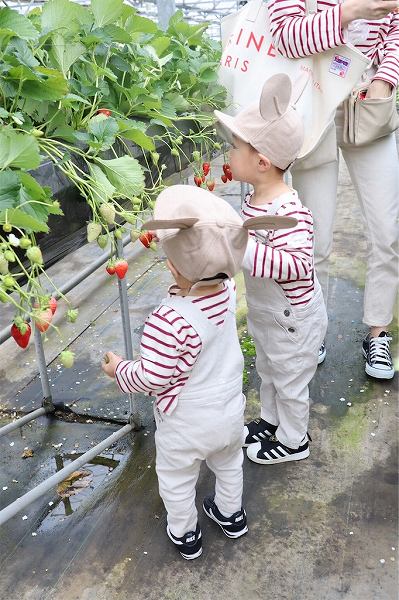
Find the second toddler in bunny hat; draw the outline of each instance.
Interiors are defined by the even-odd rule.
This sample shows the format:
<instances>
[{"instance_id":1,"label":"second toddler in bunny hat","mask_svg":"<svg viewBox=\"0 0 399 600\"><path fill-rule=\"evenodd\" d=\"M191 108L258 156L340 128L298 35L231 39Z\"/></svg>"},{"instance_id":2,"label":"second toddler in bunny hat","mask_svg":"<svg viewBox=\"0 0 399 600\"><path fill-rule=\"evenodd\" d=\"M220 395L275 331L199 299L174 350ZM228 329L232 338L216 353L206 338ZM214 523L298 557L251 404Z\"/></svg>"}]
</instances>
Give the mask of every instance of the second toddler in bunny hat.
<instances>
[{"instance_id":1,"label":"second toddler in bunny hat","mask_svg":"<svg viewBox=\"0 0 399 600\"><path fill-rule=\"evenodd\" d=\"M242 452L245 398L242 393L243 359L237 334L235 318L235 285L231 278L240 270L248 239L248 227L270 228L291 226L296 223L295 219L268 216L250 220L245 224L229 204L208 191L190 186L176 185L164 190L157 199L154 211L155 220L143 225L148 229L155 230L167 257L167 264L176 282L169 290L169 294L145 321L139 357L136 361L125 360L109 351L103 365L104 371L116 381L122 392L146 392L155 396L154 411L157 428L155 437L156 449L156 466L160 493L167 511L167 534L185 559L195 559L202 553L202 536L195 503L195 490L201 464L204 460L216 476L215 493L205 498L203 504L204 513L219 525L228 538L237 538L248 532L246 515L242 505L243 476L242 471L243 456Z\"/></svg>"},{"instance_id":2,"label":"second toddler in bunny hat","mask_svg":"<svg viewBox=\"0 0 399 600\"><path fill-rule=\"evenodd\" d=\"M248 308L248 328L254 339L256 348L256 367L261 380L260 392L261 408L260 418L245 424L247 456L253 461L264 465L303 459L309 455L308 421L309 417L309 383L317 368L319 353L327 327L327 316L320 287L315 274L313 258L313 220L311 212L303 206L296 192L284 182L284 172L295 160L299 154L304 138L302 121L295 109L295 102L301 91L293 92L291 81L286 74L278 74L267 80L263 87L260 101L243 110L235 117L215 111L226 137L232 144L230 159L233 178L251 184L255 191L247 196L242 207L242 218L249 219L258 216L280 215L297 218L297 226L291 230L251 232L243 264Z\"/></svg>"}]
</instances>

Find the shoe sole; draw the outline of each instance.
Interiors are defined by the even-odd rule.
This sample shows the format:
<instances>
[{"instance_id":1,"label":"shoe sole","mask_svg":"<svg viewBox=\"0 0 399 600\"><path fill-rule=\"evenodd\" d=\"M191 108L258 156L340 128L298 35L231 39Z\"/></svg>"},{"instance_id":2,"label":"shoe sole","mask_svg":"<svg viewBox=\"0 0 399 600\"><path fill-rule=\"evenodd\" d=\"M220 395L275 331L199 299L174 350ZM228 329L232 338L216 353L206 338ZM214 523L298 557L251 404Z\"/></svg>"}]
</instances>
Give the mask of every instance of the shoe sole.
<instances>
[{"instance_id":1,"label":"shoe sole","mask_svg":"<svg viewBox=\"0 0 399 600\"><path fill-rule=\"evenodd\" d=\"M284 457L273 459L262 459L256 456L251 456L247 454L248 459L256 463L261 464L275 464L287 462L291 462L305 459L309 457L310 453L309 448L301 452L294 455L288 455Z\"/></svg>"},{"instance_id":2,"label":"shoe sole","mask_svg":"<svg viewBox=\"0 0 399 600\"><path fill-rule=\"evenodd\" d=\"M373 367L367 362L366 361L365 370L366 374L367 374L372 377L378 379L391 379L394 377L395 371L393 368L390 370L384 370ZM367 354L363 348L362 347L362 352L365 359L367 360Z\"/></svg>"},{"instance_id":3,"label":"shoe sole","mask_svg":"<svg viewBox=\"0 0 399 600\"><path fill-rule=\"evenodd\" d=\"M236 539L248 532L248 528L246 525L244 529L239 532L234 533L226 531L226 530L221 523L212 513L208 512L208 511L204 505L203 504L203 509L206 515L212 520L220 526L223 532L228 538L232 539Z\"/></svg>"},{"instance_id":4,"label":"shoe sole","mask_svg":"<svg viewBox=\"0 0 399 600\"><path fill-rule=\"evenodd\" d=\"M180 555L186 560L192 560L198 558L202 553L202 546L196 553L192 554L189 555L185 554L179 550ZM168 536L173 543L178 549L178 546L171 535L171 533L168 526L167 526L166 530Z\"/></svg>"}]
</instances>

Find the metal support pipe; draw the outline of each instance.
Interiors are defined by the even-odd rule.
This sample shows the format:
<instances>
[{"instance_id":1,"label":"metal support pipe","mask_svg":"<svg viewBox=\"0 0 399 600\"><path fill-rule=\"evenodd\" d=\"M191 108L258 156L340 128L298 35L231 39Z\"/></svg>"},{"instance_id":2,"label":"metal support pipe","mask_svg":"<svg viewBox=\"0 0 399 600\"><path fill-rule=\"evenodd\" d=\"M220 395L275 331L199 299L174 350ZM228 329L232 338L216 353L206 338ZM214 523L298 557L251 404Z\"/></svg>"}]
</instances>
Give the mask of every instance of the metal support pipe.
<instances>
[{"instance_id":1,"label":"metal support pipe","mask_svg":"<svg viewBox=\"0 0 399 600\"><path fill-rule=\"evenodd\" d=\"M104 440L65 467L22 496L0 511L0 525L2 525L7 521L14 516L24 508L39 498L62 481L77 469L87 463L96 456L132 430L132 426L128 424Z\"/></svg>"},{"instance_id":2,"label":"metal support pipe","mask_svg":"<svg viewBox=\"0 0 399 600\"><path fill-rule=\"evenodd\" d=\"M8 424L0 428L0 437L1 437L31 421L42 415L45 415L47 412L46 408L43 407L33 411L11 423Z\"/></svg>"},{"instance_id":3,"label":"metal support pipe","mask_svg":"<svg viewBox=\"0 0 399 600\"><path fill-rule=\"evenodd\" d=\"M111 249L102 254L93 262L65 284L59 288L61 293L64 294L68 293L68 292L79 284L90 275L110 258L111 254ZM6 340L11 336L9 327L7 327L0 332L0 344ZM130 235L127 235L122 241L123 246L126 246L130 241ZM59 294L54 294L57 299L59 298Z\"/></svg>"},{"instance_id":4,"label":"metal support pipe","mask_svg":"<svg viewBox=\"0 0 399 600\"><path fill-rule=\"evenodd\" d=\"M158 18L158 23L160 28L164 30L168 28L169 21L171 17L176 11L176 7L175 0L157 0Z\"/></svg>"},{"instance_id":5,"label":"metal support pipe","mask_svg":"<svg viewBox=\"0 0 399 600\"><path fill-rule=\"evenodd\" d=\"M48 412L54 410L50 388L50 385L48 377L46 360L44 352L43 344L40 331L35 325L34 328L34 338L36 355L38 364L40 377L43 396L42 405Z\"/></svg>"},{"instance_id":6,"label":"metal support pipe","mask_svg":"<svg viewBox=\"0 0 399 600\"><path fill-rule=\"evenodd\" d=\"M129 311L126 278L118 279L119 295L121 311L122 326L123 332L125 351L125 355L128 360L133 360L132 336ZM130 417L130 422L134 429L139 429L141 426L141 417L137 405L136 399L134 394L130 393L129 395ZM118 255L118 257L124 257L122 240L116 239Z\"/></svg>"}]
</instances>

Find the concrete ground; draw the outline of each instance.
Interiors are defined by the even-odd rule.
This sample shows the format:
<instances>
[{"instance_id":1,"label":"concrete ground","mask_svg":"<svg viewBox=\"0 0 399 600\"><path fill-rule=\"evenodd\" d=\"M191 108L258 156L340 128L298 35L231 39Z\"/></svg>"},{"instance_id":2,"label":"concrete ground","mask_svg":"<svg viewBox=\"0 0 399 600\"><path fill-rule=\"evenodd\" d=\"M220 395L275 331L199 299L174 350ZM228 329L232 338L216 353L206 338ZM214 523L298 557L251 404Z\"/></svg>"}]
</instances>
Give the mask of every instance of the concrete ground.
<instances>
[{"instance_id":1,"label":"concrete ground","mask_svg":"<svg viewBox=\"0 0 399 600\"><path fill-rule=\"evenodd\" d=\"M361 322L365 253L365 244L359 223L360 213L345 167L341 172L329 305L328 355L313 380L310 430L313 440L308 461L265 467L244 461L245 499L250 532L238 541L228 540L214 524L201 515L204 555L191 563L182 560L165 535L165 511L158 495L154 461L153 424L149 399L137 398L146 427L139 433L130 434L84 468L76 495L63 497L54 489L5 524L0 533L0 600L261 600L394 600L398 593L397 464L397 376L390 382L377 382L366 377L360 346L365 329ZM66 402L74 413L42 418L0 439L0 509L7 505L120 427L128 416L128 401L102 373L98 364L106 348L124 353L116 282L100 269L68 295L81 312L75 325L60 325L60 334L50 333L45 345L54 400ZM0 347L0 391L1 425L17 415L40 406L42 395L32 346L23 353L10 340ZM159 257L136 246L128 248L130 269L128 275L130 314L136 352L143 319L162 297L170 279ZM259 382L255 372L253 351L245 327L245 296L240 276L238 322L246 359L247 416L259 415ZM90 246L82 249L50 270L58 281L63 281L89 263L98 252ZM57 353L69 345L77 355L74 369L66 370L57 365ZM198 485L198 504L214 485L212 474L203 468ZM217 189L236 206L239 202L237 183ZM10 317L2 308L0 329ZM33 450L33 456L24 460L21 456L26 448Z\"/></svg>"}]
</instances>

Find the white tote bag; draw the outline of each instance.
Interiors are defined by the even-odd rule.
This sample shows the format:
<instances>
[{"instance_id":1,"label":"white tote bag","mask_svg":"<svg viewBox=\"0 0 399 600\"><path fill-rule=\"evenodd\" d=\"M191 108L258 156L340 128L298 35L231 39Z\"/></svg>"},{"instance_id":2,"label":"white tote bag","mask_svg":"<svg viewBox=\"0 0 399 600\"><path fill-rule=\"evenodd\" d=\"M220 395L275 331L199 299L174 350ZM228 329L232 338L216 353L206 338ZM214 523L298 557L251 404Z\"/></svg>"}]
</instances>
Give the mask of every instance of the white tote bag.
<instances>
[{"instance_id":1,"label":"white tote bag","mask_svg":"<svg viewBox=\"0 0 399 600\"><path fill-rule=\"evenodd\" d=\"M283 72L289 75L295 87L295 82L303 80L303 73L309 74L309 81L296 106L304 121L305 140L299 156L305 168L310 168L333 159L331 152L336 156L335 135L329 151L322 142L326 137L329 141L333 138L327 133L332 131L332 124L336 108L349 94L369 65L369 60L359 51L352 46L345 45L303 58L294 59L285 57L277 53L271 36L267 4L268 0L251 0L237 12L227 16L222 21L222 37L223 51L219 73L219 82L228 89L230 107L226 110L232 114L258 100L265 80L274 74ZM317 0L306 0L308 14L317 11Z\"/></svg>"}]
</instances>

